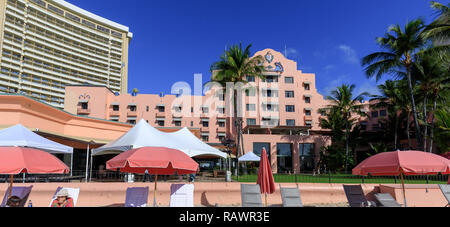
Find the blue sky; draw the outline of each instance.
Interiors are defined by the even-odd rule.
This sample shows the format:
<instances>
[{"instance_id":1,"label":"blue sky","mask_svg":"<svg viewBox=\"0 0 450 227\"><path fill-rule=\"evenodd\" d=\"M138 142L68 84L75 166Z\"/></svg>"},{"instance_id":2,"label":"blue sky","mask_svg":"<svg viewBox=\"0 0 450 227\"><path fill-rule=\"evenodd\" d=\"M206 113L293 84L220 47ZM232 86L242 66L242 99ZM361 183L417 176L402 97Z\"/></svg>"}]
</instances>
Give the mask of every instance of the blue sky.
<instances>
[{"instance_id":1,"label":"blue sky","mask_svg":"<svg viewBox=\"0 0 450 227\"><path fill-rule=\"evenodd\" d=\"M319 92L325 96L332 90L343 83L352 83L356 85L356 92L366 91L376 94L376 81L367 79L360 64L360 58L379 49L375 42L375 38L383 35L390 25L398 23L403 26L406 22L421 16L429 23L434 16L427 0L259 0L228 0L224 1L214 0L127 0L125 5L122 0L67 0L67 1L93 13L129 27L134 36L130 44L129 57L129 92L134 88L138 88L140 93L169 94L171 87L175 82L184 81L193 86L193 73L203 73L203 83L210 79L209 67L213 62L218 60L226 46L240 43L244 45L253 44L252 53L265 48L270 48L280 51L287 49L287 57L298 62L299 68L304 72L316 74L316 85ZM449 0L441 0L443 4Z\"/></svg>"}]
</instances>

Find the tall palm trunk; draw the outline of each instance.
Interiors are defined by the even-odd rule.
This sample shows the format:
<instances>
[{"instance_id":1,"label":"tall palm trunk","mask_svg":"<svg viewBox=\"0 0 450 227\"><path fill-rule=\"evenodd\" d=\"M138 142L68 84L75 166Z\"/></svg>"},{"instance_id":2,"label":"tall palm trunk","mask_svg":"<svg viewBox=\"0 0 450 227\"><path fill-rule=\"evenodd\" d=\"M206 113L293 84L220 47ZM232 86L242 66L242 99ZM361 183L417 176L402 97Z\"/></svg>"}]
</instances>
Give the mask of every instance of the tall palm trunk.
<instances>
[{"instance_id":1,"label":"tall palm trunk","mask_svg":"<svg viewBox=\"0 0 450 227\"><path fill-rule=\"evenodd\" d=\"M235 123L236 137L237 135L236 142L237 140L236 147L236 152L237 158L241 157L243 155L243 145L242 148L241 150L241 142L242 144L244 143L240 140L244 138L241 136L242 128L242 120L240 116L238 116L238 94L236 89L234 89L234 96L233 100L234 104L234 113ZM241 165L243 172L243 174L247 174L247 171L246 166L244 162L242 162ZM238 168L238 174L239 172L239 166Z\"/></svg>"},{"instance_id":2,"label":"tall palm trunk","mask_svg":"<svg viewBox=\"0 0 450 227\"><path fill-rule=\"evenodd\" d=\"M398 120L398 115L399 114L395 113L395 122L394 137L394 150L397 150L398 140L398 124L399 118Z\"/></svg>"},{"instance_id":3,"label":"tall palm trunk","mask_svg":"<svg viewBox=\"0 0 450 227\"><path fill-rule=\"evenodd\" d=\"M424 127L423 140L423 151L426 152L427 150L427 136L428 132L427 119L427 98L425 95L424 99L423 108Z\"/></svg>"},{"instance_id":4,"label":"tall palm trunk","mask_svg":"<svg viewBox=\"0 0 450 227\"><path fill-rule=\"evenodd\" d=\"M345 137L346 143L346 147L345 164L345 173L347 173L348 160L349 146L349 132L348 119L346 119L346 139Z\"/></svg>"},{"instance_id":5,"label":"tall palm trunk","mask_svg":"<svg viewBox=\"0 0 450 227\"><path fill-rule=\"evenodd\" d=\"M433 140L435 124L434 119L435 115L434 117L434 112L436 111L437 103L437 96L435 96L433 101L432 116L431 123L432 121L431 125L430 134L430 141L429 152L432 153L433 145Z\"/></svg>"},{"instance_id":6,"label":"tall palm trunk","mask_svg":"<svg viewBox=\"0 0 450 227\"><path fill-rule=\"evenodd\" d=\"M415 131L415 135L417 143L417 149L419 150L423 150L422 142L421 137L421 131L418 123L417 112L414 98L413 91L412 83L411 78L411 65L407 65L407 76L409 91L411 100L413 116L414 118Z\"/></svg>"},{"instance_id":7,"label":"tall palm trunk","mask_svg":"<svg viewBox=\"0 0 450 227\"><path fill-rule=\"evenodd\" d=\"M411 143L410 134L409 129L410 131L410 125L411 111L408 111L408 114L406 122L406 132L408 143L408 150L412 149L411 148Z\"/></svg>"}]
</instances>

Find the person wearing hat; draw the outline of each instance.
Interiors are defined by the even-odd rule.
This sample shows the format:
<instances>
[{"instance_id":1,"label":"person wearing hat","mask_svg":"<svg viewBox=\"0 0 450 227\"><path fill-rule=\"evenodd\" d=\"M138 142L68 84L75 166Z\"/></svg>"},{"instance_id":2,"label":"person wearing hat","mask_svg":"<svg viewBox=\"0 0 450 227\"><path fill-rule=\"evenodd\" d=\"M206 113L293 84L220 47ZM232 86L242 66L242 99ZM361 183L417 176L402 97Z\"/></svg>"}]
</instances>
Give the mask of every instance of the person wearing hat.
<instances>
[{"instance_id":1,"label":"person wearing hat","mask_svg":"<svg viewBox=\"0 0 450 227\"><path fill-rule=\"evenodd\" d=\"M69 195L67 189L62 189L56 194L56 198L57 199L53 200L51 207L73 207L73 199L69 197Z\"/></svg>"}]
</instances>

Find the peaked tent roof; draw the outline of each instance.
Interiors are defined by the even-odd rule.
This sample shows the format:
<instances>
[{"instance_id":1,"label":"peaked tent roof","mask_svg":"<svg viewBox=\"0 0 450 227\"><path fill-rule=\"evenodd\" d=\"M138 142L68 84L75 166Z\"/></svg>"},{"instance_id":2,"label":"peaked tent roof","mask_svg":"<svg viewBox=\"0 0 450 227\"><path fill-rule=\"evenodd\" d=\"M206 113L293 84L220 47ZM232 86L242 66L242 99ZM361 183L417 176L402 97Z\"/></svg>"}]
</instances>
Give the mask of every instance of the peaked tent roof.
<instances>
[{"instance_id":1,"label":"peaked tent roof","mask_svg":"<svg viewBox=\"0 0 450 227\"><path fill-rule=\"evenodd\" d=\"M202 155L211 155L226 158L226 154L213 147L212 147L200 140L186 128L184 128L176 132L171 133L167 133L160 131L149 124L144 120L140 120L133 128L116 140L109 143L99 148L93 150L93 155L115 154L132 149L149 146L150 147L164 147L181 150L182 151L191 157Z\"/></svg>"},{"instance_id":2,"label":"peaked tent roof","mask_svg":"<svg viewBox=\"0 0 450 227\"><path fill-rule=\"evenodd\" d=\"M20 124L16 125L2 130L0 130L0 146L12 146L27 147L39 149L46 151L46 152L56 154L54 153L73 154L73 148L65 145L63 145L47 139L33 132Z\"/></svg>"},{"instance_id":3,"label":"peaked tent roof","mask_svg":"<svg viewBox=\"0 0 450 227\"><path fill-rule=\"evenodd\" d=\"M241 162L250 161L260 161L261 158L255 154L251 151L247 153L239 158L238 161L243 161Z\"/></svg>"}]
</instances>

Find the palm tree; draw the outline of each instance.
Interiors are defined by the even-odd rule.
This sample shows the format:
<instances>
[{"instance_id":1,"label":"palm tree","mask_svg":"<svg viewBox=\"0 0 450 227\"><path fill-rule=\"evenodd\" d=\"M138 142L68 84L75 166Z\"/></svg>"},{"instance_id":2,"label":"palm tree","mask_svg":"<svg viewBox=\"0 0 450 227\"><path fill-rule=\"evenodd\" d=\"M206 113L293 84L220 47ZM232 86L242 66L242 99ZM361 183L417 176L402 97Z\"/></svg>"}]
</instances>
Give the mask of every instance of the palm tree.
<instances>
[{"instance_id":1,"label":"palm tree","mask_svg":"<svg viewBox=\"0 0 450 227\"><path fill-rule=\"evenodd\" d=\"M449 81L450 83L450 56L449 52L444 53L432 52L428 52L425 54L421 54L416 60L412 69L412 77L419 82L418 85L420 95L423 99L422 104L423 110L422 119L424 127L424 152L427 148L426 138L428 134L428 124L427 124L430 114L427 110L428 105L428 101L430 98L433 102L432 112L436 111L438 99L445 102L448 97L447 95L442 95L444 91L450 88ZM432 140L430 143L430 153L432 148ZM430 130L431 134L434 131ZM434 128L434 125L430 126Z\"/></svg>"},{"instance_id":2,"label":"palm tree","mask_svg":"<svg viewBox=\"0 0 450 227\"><path fill-rule=\"evenodd\" d=\"M352 126L355 119L352 119L352 114L356 114L360 116L368 116L362 110L363 105L361 104L366 96L370 96L370 94L366 92L360 94L353 98L353 92L355 88L355 85L350 85L344 84L331 92L331 96L327 96L326 99L332 102L328 107L323 109L328 109L332 113L339 113L343 117L345 124L345 145L346 153L345 168L345 172L347 172L347 160L349 149L349 131Z\"/></svg>"},{"instance_id":3,"label":"palm tree","mask_svg":"<svg viewBox=\"0 0 450 227\"><path fill-rule=\"evenodd\" d=\"M393 119L393 123L394 127L394 150L397 150L398 140L398 131L399 125L400 113L404 108L404 97L398 85L398 81L387 80L384 84L379 85L378 88L382 96L374 96L378 101L370 107L376 109L382 108L386 108L390 119Z\"/></svg>"},{"instance_id":4,"label":"palm tree","mask_svg":"<svg viewBox=\"0 0 450 227\"><path fill-rule=\"evenodd\" d=\"M389 74L398 75L398 71L406 71L406 75L414 120L416 140L420 150L423 147L421 133L419 126L413 90L413 86L411 76L411 71L416 54L428 43L420 34L424 27L424 23L420 18L407 23L403 31L399 25L390 26L384 37L377 38L377 41L381 48L387 51L373 53L367 56L362 59L362 66L365 67L365 71L368 78L376 77L377 81L385 74Z\"/></svg>"},{"instance_id":5,"label":"palm tree","mask_svg":"<svg viewBox=\"0 0 450 227\"><path fill-rule=\"evenodd\" d=\"M263 79L263 73L265 70L262 64L264 60L263 56L258 55L258 56L251 57L250 49L252 45L248 45L243 51L242 44L232 46L227 50L224 53L220 58L220 60L212 64L210 68L212 75L211 82L218 82L225 88L227 83L231 83L234 85L237 83L247 83L246 76L254 76ZM237 89L234 89L233 99L235 124L237 135L236 143L238 157L242 156L241 151L240 142L242 135L242 118L240 115L240 108L238 113L238 102L237 98L243 95L238 96ZM242 149L243 151L243 144Z\"/></svg>"},{"instance_id":6,"label":"palm tree","mask_svg":"<svg viewBox=\"0 0 450 227\"><path fill-rule=\"evenodd\" d=\"M132 91L132 96L136 96L139 92L140 91L136 88L135 87Z\"/></svg>"},{"instance_id":7,"label":"palm tree","mask_svg":"<svg viewBox=\"0 0 450 227\"><path fill-rule=\"evenodd\" d=\"M449 45L450 43L450 2L446 5L435 1L431 1L431 7L435 12L437 14L437 18L431 24L427 26L423 33L424 37L428 39L429 38L433 40L436 45Z\"/></svg>"}]
</instances>

